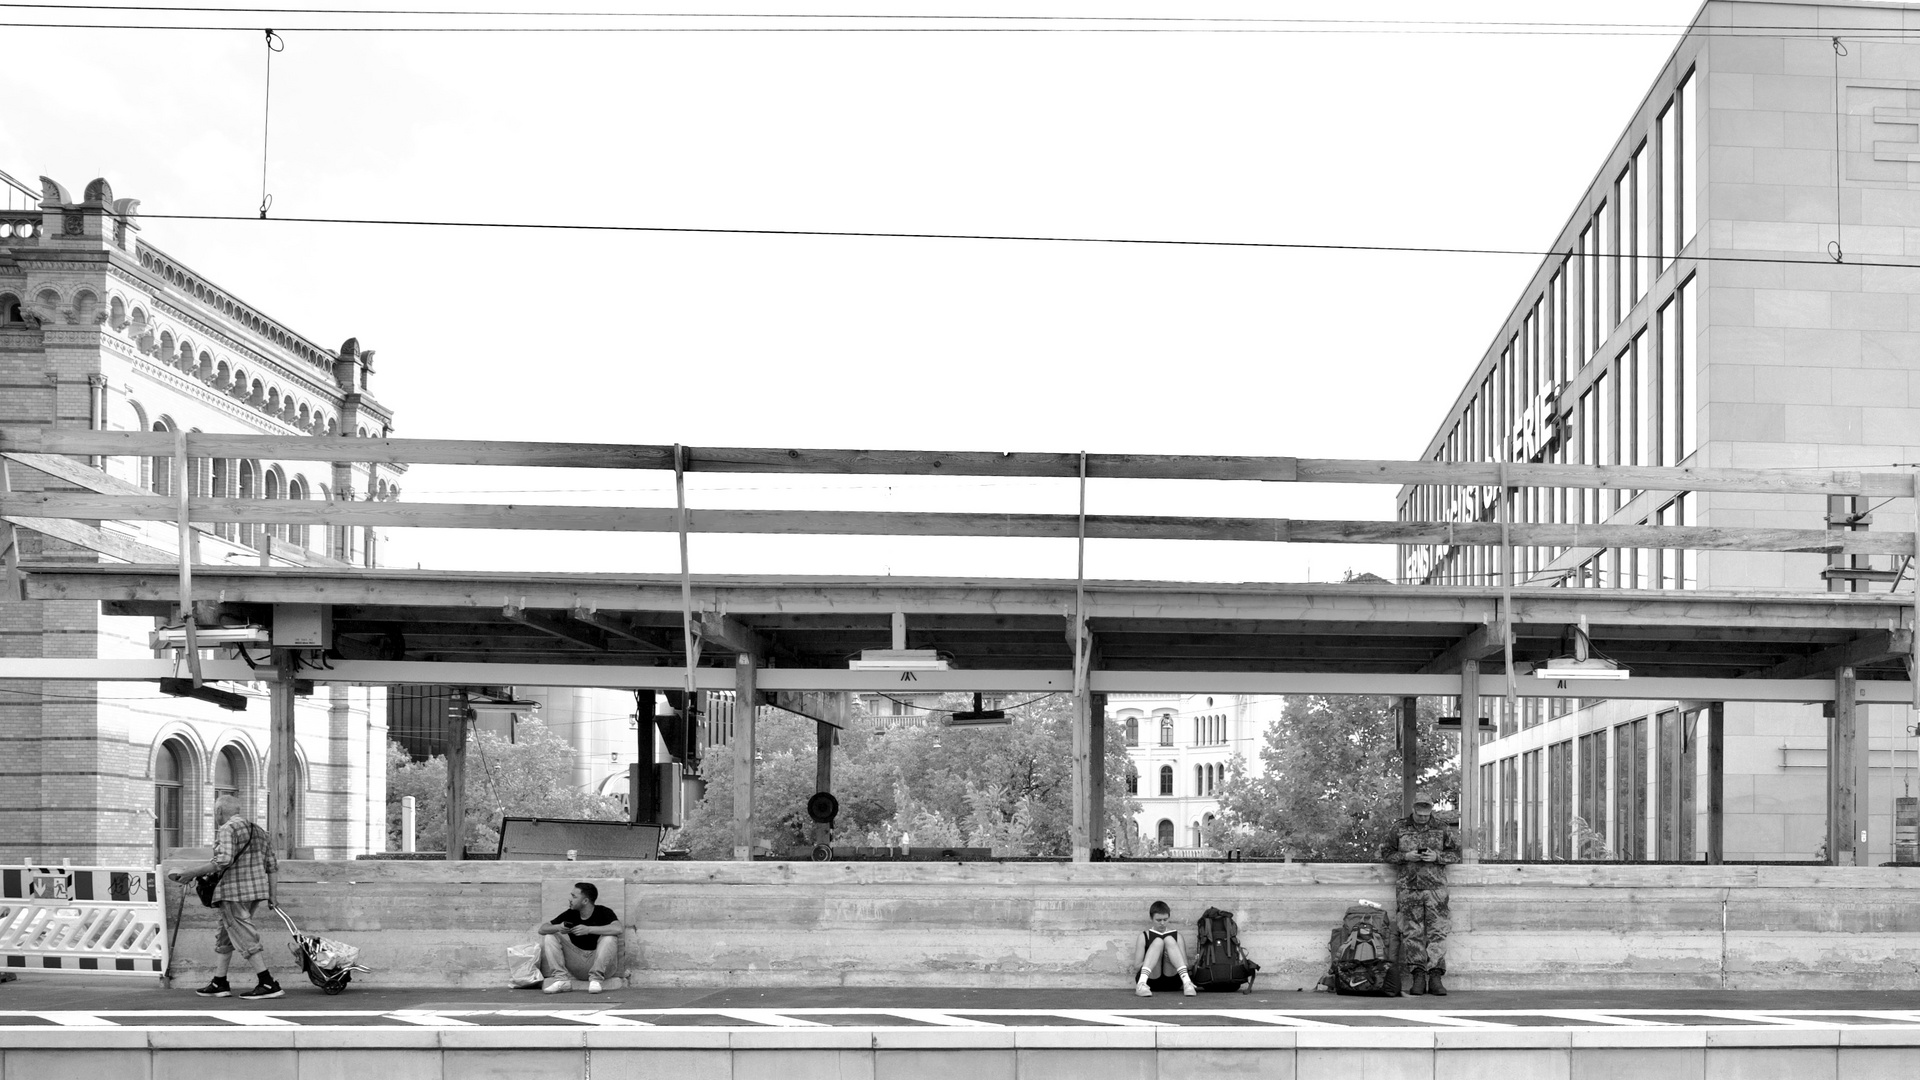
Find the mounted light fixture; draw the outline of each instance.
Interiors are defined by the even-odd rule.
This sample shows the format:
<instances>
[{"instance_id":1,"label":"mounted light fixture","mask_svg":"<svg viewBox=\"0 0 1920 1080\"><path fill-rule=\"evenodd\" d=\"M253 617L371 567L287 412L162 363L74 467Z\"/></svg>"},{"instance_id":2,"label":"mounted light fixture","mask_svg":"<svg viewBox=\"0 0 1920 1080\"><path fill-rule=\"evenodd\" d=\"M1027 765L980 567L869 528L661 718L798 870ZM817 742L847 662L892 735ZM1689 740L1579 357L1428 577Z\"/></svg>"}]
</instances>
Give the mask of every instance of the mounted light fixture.
<instances>
[{"instance_id":1,"label":"mounted light fixture","mask_svg":"<svg viewBox=\"0 0 1920 1080\"><path fill-rule=\"evenodd\" d=\"M1575 680L1623 680L1630 677L1630 671L1611 659L1591 656L1590 636L1586 616L1582 614L1577 625L1568 629L1572 656L1548 659L1543 665L1534 669L1534 676L1541 679L1558 681Z\"/></svg>"},{"instance_id":2,"label":"mounted light fixture","mask_svg":"<svg viewBox=\"0 0 1920 1080\"><path fill-rule=\"evenodd\" d=\"M890 671L950 671L950 663L939 656L935 650L925 649L914 650L904 649L863 649L859 658L849 661L849 670Z\"/></svg>"},{"instance_id":3,"label":"mounted light fixture","mask_svg":"<svg viewBox=\"0 0 1920 1080\"><path fill-rule=\"evenodd\" d=\"M1601 658L1577 659L1567 658L1548 659L1545 664L1533 670L1533 675L1540 679L1553 680L1624 680L1630 677L1630 669L1623 668L1613 661Z\"/></svg>"},{"instance_id":4,"label":"mounted light fixture","mask_svg":"<svg viewBox=\"0 0 1920 1080\"><path fill-rule=\"evenodd\" d=\"M256 644L265 645L270 641L267 628L253 625L224 627L197 627L194 636L196 646L205 646L225 644ZM186 629L182 627L165 627L154 630L150 635L151 648L184 648L186 644Z\"/></svg>"}]
</instances>

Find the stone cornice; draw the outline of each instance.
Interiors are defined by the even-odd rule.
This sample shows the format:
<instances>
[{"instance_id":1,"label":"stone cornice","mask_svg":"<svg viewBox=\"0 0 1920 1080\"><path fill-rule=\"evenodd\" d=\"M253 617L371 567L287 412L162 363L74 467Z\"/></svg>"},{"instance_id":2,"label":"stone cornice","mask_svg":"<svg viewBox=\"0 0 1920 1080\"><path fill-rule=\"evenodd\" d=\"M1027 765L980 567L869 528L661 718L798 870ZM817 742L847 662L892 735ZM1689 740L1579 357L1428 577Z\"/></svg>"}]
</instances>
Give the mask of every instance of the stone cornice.
<instances>
[{"instance_id":1,"label":"stone cornice","mask_svg":"<svg viewBox=\"0 0 1920 1080\"><path fill-rule=\"evenodd\" d=\"M258 366L268 368L290 381L299 383L309 396L323 400L336 409L341 408L344 394L329 377L324 384L314 378L309 370L289 368L284 362L261 352L251 344L237 340L225 329L209 323L194 312L183 308L170 296L157 294L152 298L154 306L182 323L194 328L196 336L213 338L234 352L245 354L249 367Z\"/></svg>"}]
</instances>

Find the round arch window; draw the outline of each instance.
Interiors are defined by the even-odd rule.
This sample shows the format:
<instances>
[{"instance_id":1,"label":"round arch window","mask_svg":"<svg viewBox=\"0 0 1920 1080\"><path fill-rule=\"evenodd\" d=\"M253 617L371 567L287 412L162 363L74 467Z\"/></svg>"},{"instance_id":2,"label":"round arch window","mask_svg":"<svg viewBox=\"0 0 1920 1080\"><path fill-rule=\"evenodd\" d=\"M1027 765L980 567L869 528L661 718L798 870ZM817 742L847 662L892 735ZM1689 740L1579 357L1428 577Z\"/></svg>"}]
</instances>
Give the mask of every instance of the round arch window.
<instances>
[{"instance_id":1,"label":"round arch window","mask_svg":"<svg viewBox=\"0 0 1920 1080\"><path fill-rule=\"evenodd\" d=\"M184 754L177 741L169 739L161 744L154 768L154 816L156 861L165 858L171 849L182 846L182 805L183 781L186 771Z\"/></svg>"}]
</instances>

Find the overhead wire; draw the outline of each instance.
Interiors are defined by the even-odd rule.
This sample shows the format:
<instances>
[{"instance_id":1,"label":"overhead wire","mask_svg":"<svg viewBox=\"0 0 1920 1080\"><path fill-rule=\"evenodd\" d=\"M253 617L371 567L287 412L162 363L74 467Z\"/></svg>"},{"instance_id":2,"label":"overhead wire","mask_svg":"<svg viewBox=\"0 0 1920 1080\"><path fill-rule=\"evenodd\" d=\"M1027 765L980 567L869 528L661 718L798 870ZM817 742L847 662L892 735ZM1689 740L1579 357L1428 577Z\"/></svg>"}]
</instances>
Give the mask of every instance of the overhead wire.
<instances>
[{"instance_id":1,"label":"overhead wire","mask_svg":"<svg viewBox=\"0 0 1920 1080\"><path fill-rule=\"evenodd\" d=\"M192 15L356 16L424 18L761 20L774 25L720 26L300 26L306 32L363 33L847 33L1190 33L1347 35L1653 37L1683 32L1706 37L1755 36L1829 37L1837 32L1857 37L1900 39L1920 31L1899 27L1744 23L1703 26L1680 23L1559 22L1539 20L1457 20L1302 18L1227 16L850 13L564 11L396 8L276 8L227 5L62 4L56 3L0 3L0 10L134 13L147 16ZM258 26L159 23L71 23L19 22L0 26L86 29L223 31L258 30ZM823 27L791 24L823 21L885 24Z\"/></svg>"},{"instance_id":2,"label":"overhead wire","mask_svg":"<svg viewBox=\"0 0 1920 1080\"><path fill-rule=\"evenodd\" d=\"M281 216L270 221L291 224L305 224L555 231L838 238L859 239L917 239L1069 244L1161 246L1405 254L1439 254L1546 257L1574 257L1577 253L1570 249L1506 248L1170 238L971 233L637 225L610 223L583 223L475 221L440 219L301 217ZM1700 263L1831 265L1828 259L1781 256L1705 254L1680 256L1684 260ZM141 214L142 220L223 221L255 221L259 219L237 214ZM1920 270L1920 262L1852 262L1855 267ZM1655 256L1616 255L1608 258L1651 261Z\"/></svg>"}]
</instances>

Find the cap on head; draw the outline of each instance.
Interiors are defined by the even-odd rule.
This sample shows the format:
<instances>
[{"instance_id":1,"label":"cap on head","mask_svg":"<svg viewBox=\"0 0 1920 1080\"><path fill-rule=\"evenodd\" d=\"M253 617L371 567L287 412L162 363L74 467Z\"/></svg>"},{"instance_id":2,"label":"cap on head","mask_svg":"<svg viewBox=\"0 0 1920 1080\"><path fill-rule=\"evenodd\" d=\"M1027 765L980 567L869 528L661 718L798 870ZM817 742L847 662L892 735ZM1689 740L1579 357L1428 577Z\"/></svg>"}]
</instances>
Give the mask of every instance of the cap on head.
<instances>
[{"instance_id":1,"label":"cap on head","mask_svg":"<svg viewBox=\"0 0 1920 1080\"><path fill-rule=\"evenodd\" d=\"M1433 807L1433 801L1428 797L1423 795L1416 798L1412 804L1412 808L1416 810L1423 808L1431 810Z\"/></svg>"}]
</instances>

